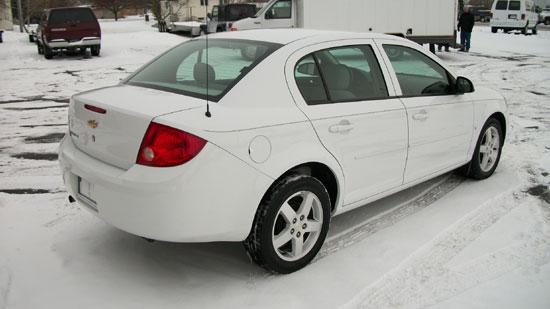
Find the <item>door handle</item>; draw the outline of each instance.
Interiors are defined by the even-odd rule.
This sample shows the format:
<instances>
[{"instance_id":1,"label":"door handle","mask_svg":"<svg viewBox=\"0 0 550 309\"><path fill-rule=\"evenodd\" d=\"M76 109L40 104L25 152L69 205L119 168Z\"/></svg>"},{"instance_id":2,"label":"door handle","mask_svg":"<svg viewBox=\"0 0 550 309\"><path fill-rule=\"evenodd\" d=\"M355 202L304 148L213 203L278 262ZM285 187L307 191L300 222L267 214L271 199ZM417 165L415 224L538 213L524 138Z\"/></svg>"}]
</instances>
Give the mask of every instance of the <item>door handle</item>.
<instances>
[{"instance_id":1,"label":"door handle","mask_svg":"<svg viewBox=\"0 0 550 309\"><path fill-rule=\"evenodd\" d=\"M254 22L254 24L259 25L262 23L260 22Z\"/></svg>"},{"instance_id":2,"label":"door handle","mask_svg":"<svg viewBox=\"0 0 550 309\"><path fill-rule=\"evenodd\" d=\"M428 114L425 110L421 110L421 111L417 113L412 116L413 119L419 121L425 121L429 118Z\"/></svg>"},{"instance_id":3,"label":"door handle","mask_svg":"<svg viewBox=\"0 0 550 309\"><path fill-rule=\"evenodd\" d=\"M340 123L330 126L328 130L329 130L330 133L337 134L346 134L353 130L355 128L354 127L350 122L346 120L342 120Z\"/></svg>"}]
</instances>

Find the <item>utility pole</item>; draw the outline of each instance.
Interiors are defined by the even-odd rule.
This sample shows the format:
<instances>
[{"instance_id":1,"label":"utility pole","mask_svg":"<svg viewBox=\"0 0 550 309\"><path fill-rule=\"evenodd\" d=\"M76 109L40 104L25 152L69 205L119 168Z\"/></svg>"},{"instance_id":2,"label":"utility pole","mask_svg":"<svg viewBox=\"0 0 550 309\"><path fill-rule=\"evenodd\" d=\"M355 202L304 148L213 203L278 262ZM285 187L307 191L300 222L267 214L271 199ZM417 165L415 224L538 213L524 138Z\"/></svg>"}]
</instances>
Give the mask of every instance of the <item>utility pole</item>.
<instances>
[{"instance_id":1,"label":"utility pole","mask_svg":"<svg viewBox=\"0 0 550 309\"><path fill-rule=\"evenodd\" d=\"M23 24L24 26L23 16L21 0L17 0L18 10L18 18L19 22L20 32L23 32Z\"/></svg>"}]
</instances>

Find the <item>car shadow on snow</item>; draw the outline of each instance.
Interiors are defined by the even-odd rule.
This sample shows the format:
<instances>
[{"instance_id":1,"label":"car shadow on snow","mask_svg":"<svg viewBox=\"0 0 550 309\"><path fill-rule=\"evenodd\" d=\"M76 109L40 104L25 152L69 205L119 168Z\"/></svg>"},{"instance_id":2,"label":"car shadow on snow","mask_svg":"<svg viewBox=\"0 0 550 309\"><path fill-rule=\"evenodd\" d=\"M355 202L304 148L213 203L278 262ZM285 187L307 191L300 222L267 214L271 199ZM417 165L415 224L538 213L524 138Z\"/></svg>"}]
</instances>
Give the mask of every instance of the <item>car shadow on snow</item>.
<instances>
[{"instance_id":1,"label":"car shadow on snow","mask_svg":"<svg viewBox=\"0 0 550 309\"><path fill-rule=\"evenodd\" d=\"M222 243L184 244L161 242L148 242L141 238L116 229L106 224L99 224L94 220L90 225L80 225L67 232L73 236L53 245L55 250L70 268L77 267L76 271L88 272L90 267L107 276L116 276L119 280L137 282L167 282L188 283L188 278L211 278L236 280L246 285L254 283L256 279L263 280L273 275L256 266L248 257L242 243ZM465 179L451 173L426 182L409 189L337 217L333 220L328 238L317 260L364 239L382 229L390 226L426 207L436 200L432 197L450 192L444 190L445 186L455 188L457 183L461 183ZM342 244L339 238L351 238L355 240L335 247L334 243ZM201 279L193 283L199 286L207 284L208 280ZM371 222L378 228L372 229ZM301 272L308 273L308 267Z\"/></svg>"}]
</instances>

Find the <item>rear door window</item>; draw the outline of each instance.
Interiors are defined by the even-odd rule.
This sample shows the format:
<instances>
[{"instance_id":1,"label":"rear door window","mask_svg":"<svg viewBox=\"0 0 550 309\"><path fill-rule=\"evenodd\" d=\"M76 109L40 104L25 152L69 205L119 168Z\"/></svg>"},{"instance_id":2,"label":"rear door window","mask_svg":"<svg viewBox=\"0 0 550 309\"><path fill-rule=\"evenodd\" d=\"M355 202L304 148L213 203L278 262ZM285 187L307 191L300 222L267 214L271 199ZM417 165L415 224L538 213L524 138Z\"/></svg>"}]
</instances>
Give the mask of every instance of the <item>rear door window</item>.
<instances>
[{"instance_id":1,"label":"rear door window","mask_svg":"<svg viewBox=\"0 0 550 309\"><path fill-rule=\"evenodd\" d=\"M508 8L508 1L497 1L496 8L496 10L507 10Z\"/></svg>"},{"instance_id":2,"label":"rear door window","mask_svg":"<svg viewBox=\"0 0 550 309\"><path fill-rule=\"evenodd\" d=\"M48 22L49 25L74 24L95 22L96 20L91 10L86 8L72 8L70 9L64 9L52 10L49 17Z\"/></svg>"},{"instance_id":3,"label":"rear door window","mask_svg":"<svg viewBox=\"0 0 550 309\"><path fill-rule=\"evenodd\" d=\"M519 11L521 8L521 2L519 1L510 1L509 4L509 10L514 11Z\"/></svg>"},{"instance_id":4,"label":"rear door window","mask_svg":"<svg viewBox=\"0 0 550 309\"><path fill-rule=\"evenodd\" d=\"M387 98L388 92L380 67L372 49L369 45L341 47L318 51L303 58L297 65L295 71L295 78L299 89L308 105L331 103L362 101Z\"/></svg>"},{"instance_id":5,"label":"rear door window","mask_svg":"<svg viewBox=\"0 0 550 309\"><path fill-rule=\"evenodd\" d=\"M299 89L304 99L308 105L328 104L328 99L326 90L315 60L313 55L310 54L299 61L295 69L295 79Z\"/></svg>"}]
</instances>

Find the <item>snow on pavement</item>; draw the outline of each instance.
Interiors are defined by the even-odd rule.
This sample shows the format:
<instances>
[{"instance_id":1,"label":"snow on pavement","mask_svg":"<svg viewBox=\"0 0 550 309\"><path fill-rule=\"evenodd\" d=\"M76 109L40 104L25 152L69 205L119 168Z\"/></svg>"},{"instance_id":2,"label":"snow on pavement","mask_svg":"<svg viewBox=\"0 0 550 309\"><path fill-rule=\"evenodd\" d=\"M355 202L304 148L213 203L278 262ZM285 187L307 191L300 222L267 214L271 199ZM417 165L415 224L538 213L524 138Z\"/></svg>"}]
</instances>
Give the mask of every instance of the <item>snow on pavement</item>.
<instances>
[{"instance_id":1,"label":"snow on pavement","mask_svg":"<svg viewBox=\"0 0 550 309\"><path fill-rule=\"evenodd\" d=\"M68 97L77 92L114 84L147 61L186 38L156 32L144 22L135 21L102 22L104 38L101 57L64 56L47 62L23 34L7 32L0 51L0 308L73 307L91 308L180 307L249 307L332 308L337 307L394 308L519 308L549 308L550 301L550 196L548 192L550 164L550 33L541 31L539 36L492 34L486 26L475 29L471 54L443 53L440 57L461 74L471 78L475 84L497 89L506 97L511 113L511 126L500 167L492 178L479 182L448 174L334 219L328 239L318 258L304 270L288 276L271 275L251 264L240 243L191 244L149 243L107 225L79 207L67 203L56 161L57 144L65 130Z\"/></svg>"}]
</instances>

